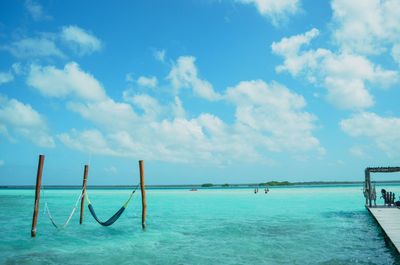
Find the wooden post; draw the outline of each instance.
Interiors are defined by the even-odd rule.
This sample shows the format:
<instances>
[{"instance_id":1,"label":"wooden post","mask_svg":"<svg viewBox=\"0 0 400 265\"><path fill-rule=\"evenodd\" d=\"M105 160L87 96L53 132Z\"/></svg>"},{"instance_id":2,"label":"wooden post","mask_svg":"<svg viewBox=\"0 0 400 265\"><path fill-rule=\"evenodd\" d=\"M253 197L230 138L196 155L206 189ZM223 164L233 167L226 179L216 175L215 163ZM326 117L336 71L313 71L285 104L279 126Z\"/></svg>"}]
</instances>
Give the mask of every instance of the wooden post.
<instances>
[{"instance_id":1,"label":"wooden post","mask_svg":"<svg viewBox=\"0 0 400 265\"><path fill-rule=\"evenodd\" d=\"M369 203L369 207L372 207L372 199L371 197L372 191L371 178L369 168L368 170L368 193Z\"/></svg>"},{"instance_id":2,"label":"wooden post","mask_svg":"<svg viewBox=\"0 0 400 265\"><path fill-rule=\"evenodd\" d=\"M145 229L146 227L146 197L144 179L144 161L142 160L139 161L140 177L141 196L142 200L142 228Z\"/></svg>"},{"instance_id":3,"label":"wooden post","mask_svg":"<svg viewBox=\"0 0 400 265\"><path fill-rule=\"evenodd\" d=\"M43 155L39 155L39 160L38 165L36 182L35 197L34 209L33 216L31 232L31 237L35 237L36 235L36 228L38 215L39 209L40 194L41 182L43 167L45 156Z\"/></svg>"},{"instance_id":4,"label":"wooden post","mask_svg":"<svg viewBox=\"0 0 400 265\"><path fill-rule=\"evenodd\" d=\"M371 192L371 184L370 173L370 169L367 167L365 170L365 188L367 193L366 204L367 206L369 203L369 207L372 207Z\"/></svg>"},{"instance_id":5,"label":"wooden post","mask_svg":"<svg viewBox=\"0 0 400 265\"><path fill-rule=\"evenodd\" d=\"M82 190L82 195L86 193L86 185L87 181L88 171L89 166L85 164L84 169L83 183ZM82 196L81 201L80 218L80 219L79 223L82 224L83 220L84 208L85 196Z\"/></svg>"}]
</instances>

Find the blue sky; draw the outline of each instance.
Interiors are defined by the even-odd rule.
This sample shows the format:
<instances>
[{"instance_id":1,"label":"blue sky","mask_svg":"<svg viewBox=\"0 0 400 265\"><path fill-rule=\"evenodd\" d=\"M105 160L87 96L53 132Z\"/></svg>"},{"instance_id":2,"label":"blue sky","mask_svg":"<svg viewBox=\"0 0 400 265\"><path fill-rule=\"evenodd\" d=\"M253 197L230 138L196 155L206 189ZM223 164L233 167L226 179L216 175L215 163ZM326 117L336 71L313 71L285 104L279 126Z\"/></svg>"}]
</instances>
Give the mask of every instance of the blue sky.
<instances>
[{"instance_id":1,"label":"blue sky","mask_svg":"<svg viewBox=\"0 0 400 265\"><path fill-rule=\"evenodd\" d=\"M121 1L112 5L106 1L10 1L0 3L0 185L34 184L38 153L46 154L43 184L81 184L84 163L90 163L90 184L134 184L138 178L138 159L145 160L147 184L248 183L275 180L301 181L362 180L365 166L398 165L400 156L400 16L400 0L374 1L245 0L229 1ZM384 179L400 177L395 174Z\"/></svg>"}]
</instances>

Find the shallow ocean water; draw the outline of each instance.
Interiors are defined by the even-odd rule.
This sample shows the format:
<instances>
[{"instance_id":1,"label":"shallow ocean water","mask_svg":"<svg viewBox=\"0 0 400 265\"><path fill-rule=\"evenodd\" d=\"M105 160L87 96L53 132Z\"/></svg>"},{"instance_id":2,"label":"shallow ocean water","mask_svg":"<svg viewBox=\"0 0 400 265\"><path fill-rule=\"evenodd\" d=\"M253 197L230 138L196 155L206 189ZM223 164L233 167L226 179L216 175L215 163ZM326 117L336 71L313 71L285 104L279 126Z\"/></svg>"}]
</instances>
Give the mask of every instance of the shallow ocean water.
<instances>
[{"instance_id":1,"label":"shallow ocean water","mask_svg":"<svg viewBox=\"0 0 400 265\"><path fill-rule=\"evenodd\" d=\"M86 207L84 224L79 226L79 208L66 230L56 230L43 212L44 202L42 195L36 238L30 237L34 198L34 190L0 189L0 264L400 264L398 254L385 242L383 233L364 207L364 202L361 185L353 186L298 187L271 188L269 194L264 194L261 188L259 194L254 194L252 189L200 189L196 192L192 192L187 189L156 189L147 191L147 230L142 232L141 224L140 191L136 192L132 201L120 219L112 227L102 227L95 222ZM105 219L111 216L129 196L130 190L102 189L89 190L91 202L100 218ZM80 192L76 188L66 190L45 190L45 196L55 220L61 223L67 218ZM384 186L400 195L400 186Z\"/></svg>"}]
</instances>

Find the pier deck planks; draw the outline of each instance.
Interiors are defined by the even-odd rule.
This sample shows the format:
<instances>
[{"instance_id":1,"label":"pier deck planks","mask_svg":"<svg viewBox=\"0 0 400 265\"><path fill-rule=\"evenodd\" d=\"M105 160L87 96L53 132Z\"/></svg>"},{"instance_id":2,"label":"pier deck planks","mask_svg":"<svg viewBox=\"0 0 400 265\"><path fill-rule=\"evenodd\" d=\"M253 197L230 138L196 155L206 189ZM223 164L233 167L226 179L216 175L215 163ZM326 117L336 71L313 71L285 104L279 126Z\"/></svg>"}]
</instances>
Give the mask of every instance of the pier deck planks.
<instances>
[{"instance_id":1,"label":"pier deck planks","mask_svg":"<svg viewBox=\"0 0 400 265\"><path fill-rule=\"evenodd\" d=\"M400 209L393 207L366 207L376 220L385 233L386 235L395 247L398 253L400 253Z\"/></svg>"}]
</instances>

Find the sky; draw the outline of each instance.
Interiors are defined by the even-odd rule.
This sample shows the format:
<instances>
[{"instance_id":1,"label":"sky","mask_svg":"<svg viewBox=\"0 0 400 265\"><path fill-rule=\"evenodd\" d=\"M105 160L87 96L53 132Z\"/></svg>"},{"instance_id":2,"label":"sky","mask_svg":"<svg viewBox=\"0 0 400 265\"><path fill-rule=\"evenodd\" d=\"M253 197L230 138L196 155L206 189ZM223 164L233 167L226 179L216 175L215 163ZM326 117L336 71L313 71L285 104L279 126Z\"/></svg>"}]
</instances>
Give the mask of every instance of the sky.
<instances>
[{"instance_id":1,"label":"sky","mask_svg":"<svg viewBox=\"0 0 400 265\"><path fill-rule=\"evenodd\" d=\"M319 1L305 0L242 0L120 1L112 4L108 1L68 1L6 0L0 2L0 185L31 185L35 183L38 155L45 154L43 185L81 185L84 164L90 164L88 185L130 185L138 183L138 160L145 160L146 184L250 183L270 181L344 181L363 180L363 169L368 166L400 166L400 156L400 0ZM393 174L375 179L399 179L400 174Z\"/></svg>"}]
</instances>

